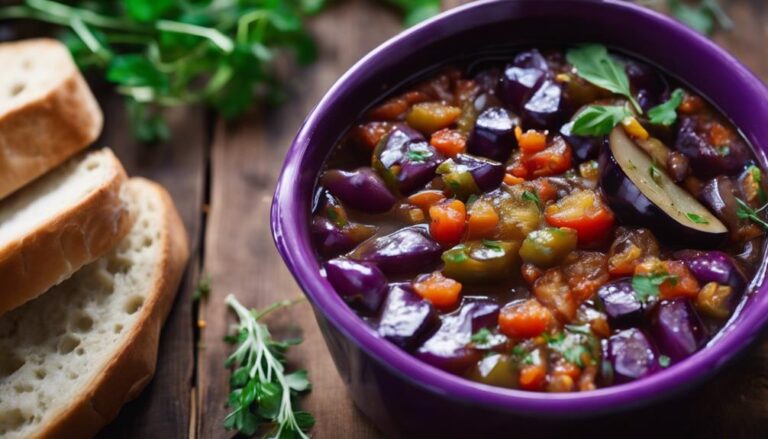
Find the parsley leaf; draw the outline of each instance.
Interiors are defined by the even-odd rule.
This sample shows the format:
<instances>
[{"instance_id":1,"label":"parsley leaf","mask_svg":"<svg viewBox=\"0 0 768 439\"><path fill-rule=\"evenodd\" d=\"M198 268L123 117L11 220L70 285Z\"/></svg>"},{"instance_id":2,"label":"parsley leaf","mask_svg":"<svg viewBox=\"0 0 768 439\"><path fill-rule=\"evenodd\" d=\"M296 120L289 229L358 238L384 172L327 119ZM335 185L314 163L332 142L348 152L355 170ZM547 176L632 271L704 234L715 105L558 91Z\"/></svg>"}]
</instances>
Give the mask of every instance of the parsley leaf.
<instances>
[{"instance_id":1,"label":"parsley leaf","mask_svg":"<svg viewBox=\"0 0 768 439\"><path fill-rule=\"evenodd\" d=\"M284 353L288 346L296 344L296 341L277 341L273 340L267 326L258 320L274 310L290 306L296 302L287 300L276 303L260 311L246 309L232 294L226 298L227 305L236 313L239 320L237 339L229 339L238 344L237 349L226 359L226 365L236 367L230 378L231 391L227 405L233 410L223 419L225 428L238 431L246 435L253 435L263 425L270 425L271 429L265 437L290 437L302 439L309 439L307 431L314 423L314 419L308 412L295 411L295 397L300 393L309 391L311 386L308 380L306 371L301 370L286 374Z\"/></svg>"},{"instance_id":2,"label":"parsley leaf","mask_svg":"<svg viewBox=\"0 0 768 439\"><path fill-rule=\"evenodd\" d=\"M651 178L657 185L660 185L662 179L661 172L655 163L656 162L652 162L649 167L648 171Z\"/></svg>"},{"instance_id":3,"label":"parsley leaf","mask_svg":"<svg viewBox=\"0 0 768 439\"><path fill-rule=\"evenodd\" d=\"M608 135L614 127L621 123L624 119L632 115L630 111L625 107L612 105L607 106L597 105L590 105L578 113L571 129L571 134L582 136L601 136Z\"/></svg>"},{"instance_id":4,"label":"parsley leaf","mask_svg":"<svg viewBox=\"0 0 768 439\"><path fill-rule=\"evenodd\" d=\"M671 126L677 119L677 109L681 104L683 100L684 94L683 90L678 88L673 91L669 100L659 105L652 108L647 112L651 123L653 124L665 126Z\"/></svg>"},{"instance_id":5,"label":"parsley leaf","mask_svg":"<svg viewBox=\"0 0 768 439\"><path fill-rule=\"evenodd\" d=\"M757 186L758 197L760 201L764 203L768 201L768 197L764 188L762 184L762 174L760 168L754 165L750 165L747 169L752 179L752 183Z\"/></svg>"},{"instance_id":6,"label":"parsley leaf","mask_svg":"<svg viewBox=\"0 0 768 439\"><path fill-rule=\"evenodd\" d=\"M635 275L632 279L632 287L638 300L645 302L651 297L657 297L659 294L659 286L668 281L674 285L677 281L677 276L664 272L660 273L647 275Z\"/></svg>"},{"instance_id":7,"label":"parsley leaf","mask_svg":"<svg viewBox=\"0 0 768 439\"><path fill-rule=\"evenodd\" d=\"M537 206L539 210L542 210L542 203L538 195L532 191L526 190L522 193L522 199L527 201L532 202Z\"/></svg>"},{"instance_id":8,"label":"parsley leaf","mask_svg":"<svg viewBox=\"0 0 768 439\"><path fill-rule=\"evenodd\" d=\"M482 328L471 336L470 341L476 344L487 344L492 333L486 328Z\"/></svg>"},{"instance_id":9,"label":"parsley leaf","mask_svg":"<svg viewBox=\"0 0 768 439\"><path fill-rule=\"evenodd\" d=\"M659 364L662 368L666 368L670 366L671 362L671 358L668 356L664 355L660 355L658 359Z\"/></svg>"},{"instance_id":10,"label":"parsley leaf","mask_svg":"<svg viewBox=\"0 0 768 439\"><path fill-rule=\"evenodd\" d=\"M495 250L504 252L504 249L502 247L500 242L498 241L484 239L482 242L485 247Z\"/></svg>"},{"instance_id":11,"label":"parsley leaf","mask_svg":"<svg viewBox=\"0 0 768 439\"><path fill-rule=\"evenodd\" d=\"M748 219L760 226L765 230L768 230L768 224L762 219L757 215L768 206L767 204L760 208L756 210L752 208L745 202L741 198L735 197L736 201L739 206L736 213L738 218L743 219Z\"/></svg>"},{"instance_id":12,"label":"parsley leaf","mask_svg":"<svg viewBox=\"0 0 768 439\"><path fill-rule=\"evenodd\" d=\"M443 253L442 259L447 262L456 263L461 263L469 259L465 252L466 248L462 245L459 245Z\"/></svg>"},{"instance_id":13,"label":"parsley leaf","mask_svg":"<svg viewBox=\"0 0 768 439\"><path fill-rule=\"evenodd\" d=\"M432 156L432 152L427 149L418 149L414 148L407 151L406 156L409 161L416 163L421 163L426 161L426 159Z\"/></svg>"},{"instance_id":14,"label":"parsley leaf","mask_svg":"<svg viewBox=\"0 0 768 439\"><path fill-rule=\"evenodd\" d=\"M616 61L609 55L606 47L599 44L587 44L567 51L566 55L567 61L577 69L577 74L594 85L625 97L629 100L637 112L642 114L642 110L638 103L632 95L627 74L622 63ZM576 123L573 128L576 129Z\"/></svg>"},{"instance_id":15,"label":"parsley leaf","mask_svg":"<svg viewBox=\"0 0 768 439\"><path fill-rule=\"evenodd\" d=\"M699 215L689 212L687 212L686 215L688 219L697 224L709 224L709 221Z\"/></svg>"}]
</instances>

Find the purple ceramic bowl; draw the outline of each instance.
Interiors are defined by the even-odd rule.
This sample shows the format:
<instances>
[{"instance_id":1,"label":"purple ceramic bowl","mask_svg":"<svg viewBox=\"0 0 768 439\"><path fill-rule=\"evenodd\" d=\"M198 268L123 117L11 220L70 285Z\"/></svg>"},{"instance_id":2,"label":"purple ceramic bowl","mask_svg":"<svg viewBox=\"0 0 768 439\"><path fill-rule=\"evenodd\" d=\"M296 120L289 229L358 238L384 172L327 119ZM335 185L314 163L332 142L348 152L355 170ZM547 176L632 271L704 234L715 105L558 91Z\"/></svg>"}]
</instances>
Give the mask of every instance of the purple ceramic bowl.
<instances>
[{"instance_id":1,"label":"purple ceramic bowl","mask_svg":"<svg viewBox=\"0 0 768 439\"><path fill-rule=\"evenodd\" d=\"M581 0L521 0L513 1L482 1L456 8L396 36L367 55L338 80L306 120L289 151L277 187L271 213L273 235L280 254L312 304L327 345L356 405L389 436L491 436L544 419L571 422L635 409L686 390L715 373L756 338L768 319L768 294L762 267L740 309L710 345L685 361L648 378L625 384L582 393L564 394L535 393L484 386L447 373L423 363L380 337L348 307L322 275L310 238L310 204L314 187L321 165L336 141L363 111L388 91L415 75L456 56L482 53L487 47L561 45L582 42L599 42L644 58L683 80L717 105L738 126L756 149L763 164L768 140L768 91L760 80L733 57L702 36L672 20L644 8L616 0L585 2ZM538 422L536 428L543 428L551 422Z\"/></svg>"}]
</instances>

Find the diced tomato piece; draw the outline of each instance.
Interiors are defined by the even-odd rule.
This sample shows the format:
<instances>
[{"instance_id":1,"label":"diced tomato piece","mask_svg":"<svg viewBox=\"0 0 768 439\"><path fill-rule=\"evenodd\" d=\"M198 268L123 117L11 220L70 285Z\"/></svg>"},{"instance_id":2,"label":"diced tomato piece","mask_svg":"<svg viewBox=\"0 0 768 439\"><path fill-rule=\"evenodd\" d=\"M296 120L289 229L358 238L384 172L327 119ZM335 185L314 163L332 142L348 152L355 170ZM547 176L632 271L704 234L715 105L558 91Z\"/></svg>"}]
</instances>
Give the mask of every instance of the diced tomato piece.
<instances>
[{"instance_id":1,"label":"diced tomato piece","mask_svg":"<svg viewBox=\"0 0 768 439\"><path fill-rule=\"evenodd\" d=\"M437 190L424 190L413 194L408 197L408 203L418 207L426 211L427 210L434 205L442 201L446 198L443 191Z\"/></svg>"},{"instance_id":2,"label":"diced tomato piece","mask_svg":"<svg viewBox=\"0 0 768 439\"><path fill-rule=\"evenodd\" d=\"M701 111L704 107L704 103L702 99L698 96L689 93L685 93L683 100L681 104L678 108L681 113L688 114L692 114Z\"/></svg>"},{"instance_id":3,"label":"diced tomato piece","mask_svg":"<svg viewBox=\"0 0 768 439\"><path fill-rule=\"evenodd\" d=\"M469 210L469 215L467 225L467 232L469 239L477 239L490 237L499 222L499 217L491 203L483 200L478 200L473 203Z\"/></svg>"},{"instance_id":4,"label":"diced tomato piece","mask_svg":"<svg viewBox=\"0 0 768 439\"><path fill-rule=\"evenodd\" d=\"M727 128L721 124L717 122L713 122L708 126L709 130L708 134L710 143L716 147L719 147L727 145L731 143L733 139L733 133Z\"/></svg>"},{"instance_id":5,"label":"diced tomato piece","mask_svg":"<svg viewBox=\"0 0 768 439\"><path fill-rule=\"evenodd\" d=\"M549 201L557 199L557 188L552 184L548 178L539 178L532 181L535 191L542 203L545 203Z\"/></svg>"},{"instance_id":6,"label":"diced tomato piece","mask_svg":"<svg viewBox=\"0 0 768 439\"><path fill-rule=\"evenodd\" d=\"M700 285L696 279L682 261L662 261L654 257L648 257L636 266L634 274L643 276L658 275L664 274L668 276L659 286L659 291L661 299L688 298L696 298L700 289Z\"/></svg>"},{"instance_id":7,"label":"diced tomato piece","mask_svg":"<svg viewBox=\"0 0 768 439\"><path fill-rule=\"evenodd\" d=\"M563 268L563 273L567 279L570 288L572 293L579 304L593 297L597 290L611 279L607 270L607 258L605 254L598 252L577 251L570 254Z\"/></svg>"},{"instance_id":8,"label":"diced tomato piece","mask_svg":"<svg viewBox=\"0 0 768 439\"><path fill-rule=\"evenodd\" d=\"M388 122L370 122L370 123L358 125L353 135L356 135L355 140L369 151L373 151L376 146L384 135L386 135L392 128L392 124Z\"/></svg>"},{"instance_id":9,"label":"diced tomato piece","mask_svg":"<svg viewBox=\"0 0 768 439\"><path fill-rule=\"evenodd\" d=\"M570 147L561 136L556 136L548 147L541 151L529 155L523 154L523 164L532 177L543 176L558 175L564 173L572 167L572 152Z\"/></svg>"},{"instance_id":10,"label":"diced tomato piece","mask_svg":"<svg viewBox=\"0 0 768 439\"><path fill-rule=\"evenodd\" d=\"M516 338L530 338L537 337L550 327L554 320L551 312L535 299L527 299L529 300L513 302L507 305L500 311L498 319L500 331L509 337Z\"/></svg>"},{"instance_id":11,"label":"diced tomato piece","mask_svg":"<svg viewBox=\"0 0 768 439\"><path fill-rule=\"evenodd\" d=\"M446 156L453 157L459 153L463 153L466 149L466 143L467 139L466 135L459 131L446 128L432 134L430 141L430 143L433 147Z\"/></svg>"},{"instance_id":12,"label":"diced tomato piece","mask_svg":"<svg viewBox=\"0 0 768 439\"><path fill-rule=\"evenodd\" d=\"M444 201L429 208L429 215L431 219L430 230L432 237L444 246L452 246L458 243L464 231L466 216L466 209L464 203L459 200L454 199Z\"/></svg>"},{"instance_id":13,"label":"diced tomato piece","mask_svg":"<svg viewBox=\"0 0 768 439\"><path fill-rule=\"evenodd\" d=\"M546 380L546 369L543 364L525 365L520 372L519 382L521 389L525 390L534 391L542 390Z\"/></svg>"},{"instance_id":14,"label":"diced tomato piece","mask_svg":"<svg viewBox=\"0 0 768 439\"><path fill-rule=\"evenodd\" d=\"M529 174L528 169L524 165L523 161L523 157L518 150L516 151L513 156L512 160L506 169L507 173L519 178L524 179L528 178Z\"/></svg>"},{"instance_id":15,"label":"diced tomato piece","mask_svg":"<svg viewBox=\"0 0 768 439\"><path fill-rule=\"evenodd\" d=\"M528 155L542 151L547 147L547 133L534 130L528 130L524 133L519 126L515 126L515 132L516 138L520 149L524 155Z\"/></svg>"},{"instance_id":16,"label":"diced tomato piece","mask_svg":"<svg viewBox=\"0 0 768 439\"><path fill-rule=\"evenodd\" d=\"M614 214L604 203L595 191L589 190L583 190L571 194L561 199L556 203L549 206L545 209L545 217L548 223L554 226L574 228L577 232L579 244L587 244L607 236L614 224Z\"/></svg>"},{"instance_id":17,"label":"diced tomato piece","mask_svg":"<svg viewBox=\"0 0 768 439\"><path fill-rule=\"evenodd\" d=\"M551 268L534 282L533 291L535 297L554 314L557 319L564 323L568 323L576 317L578 305L572 293L565 277L561 269L557 268Z\"/></svg>"},{"instance_id":18,"label":"diced tomato piece","mask_svg":"<svg viewBox=\"0 0 768 439\"><path fill-rule=\"evenodd\" d=\"M462 288L461 283L449 278L444 277L442 273L438 272L434 272L425 279L414 283L414 290L423 298L431 303L437 308L444 310L449 310L454 308L458 305Z\"/></svg>"}]
</instances>

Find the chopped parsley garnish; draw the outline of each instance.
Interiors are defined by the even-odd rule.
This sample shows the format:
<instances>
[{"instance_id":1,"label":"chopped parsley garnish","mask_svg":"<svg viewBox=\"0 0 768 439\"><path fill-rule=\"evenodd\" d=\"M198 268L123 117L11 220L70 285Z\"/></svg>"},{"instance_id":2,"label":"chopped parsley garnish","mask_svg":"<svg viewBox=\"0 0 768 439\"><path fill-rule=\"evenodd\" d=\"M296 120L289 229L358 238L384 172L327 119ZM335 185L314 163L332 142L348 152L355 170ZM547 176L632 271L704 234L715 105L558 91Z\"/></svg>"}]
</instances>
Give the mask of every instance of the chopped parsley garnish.
<instances>
[{"instance_id":1,"label":"chopped parsley garnish","mask_svg":"<svg viewBox=\"0 0 768 439\"><path fill-rule=\"evenodd\" d=\"M678 280L678 277L665 272L647 275L635 275L632 279L632 287L638 300L645 302L651 297L657 297L659 294L659 288L664 282L668 282L672 285L676 284Z\"/></svg>"},{"instance_id":2,"label":"chopped parsley garnish","mask_svg":"<svg viewBox=\"0 0 768 439\"><path fill-rule=\"evenodd\" d=\"M533 202L539 209L540 211L542 208L542 204L540 199L538 195L532 191L526 190L522 193L522 199L528 201Z\"/></svg>"},{"instance_id":3,"label":"chopped parsley garnish","mask_svg":"<svg viewBox=\"0 0 768 439\"><path fill-rule=\"evenodd\" d=\"M499 241L489 240L483 240L482 242L485 247L495 250L504 252L504 250Z\"/></svg>"},{"instance_id":4,"label":"chopped parsley garnish","mask_svg":"<svg viewBox=\"0 0 768 439\"><path fill-rule=\"evenodd\" d=\"M758 167L754 165L750 165L747 169L751 177L753 182L756 186L759 200L764 203L768 201L768 197L765 190L762 185L762 175L761 171Z\"/></svg>"},{"instance_id":5,"label":"chopped parsley garnish","mask_svg":"<svg viewBox=\"0 0 768 439\"><path fill-rule=\"evenodd\" d=\"M688 219L694 223L699 224L710 224L708 223L710 222L701 216L687 211L686 215Z\"/></svg>"},{"instance_id":6,"label":"chopped parsley garnish","mask_svg":"<svg viewBox=\"0 0 768 439\"><path fill-rule=\"evenodd\" d=\"M457 263L465 262L468 258L464 251L464 246L457 246L443 254L443 258L446 262Z\"/></svg>"},{"instance_id":7,"label":"chopped parsley garnish","mask_svg":"<svg viewBox=\"0 0 768 439\"><path fill-rule=\"evenodd\" d=\"M472 343L479 344L487 344L489 341L489 337L491 336L491 332L486 328L483 328L473 334L470 339Z\"/></svg>"},{"instance_id":8,"label":"chopped parsley garnish","mask_svg":"<svg viewBox=\"0 0 768 439\"><path fill-rule=\"evenodd\" d=\"M730 147L726 145L724 145L716 147L718 154L724 157L727 156L730 152Z\"/></svg>"},{"instance_id":9,"label":"chopped parsley garnish","mask_svg":"<svg viewBox=\"0 0 768 439\"><path fill-rule=\"evenodd\" d=\"M684 94L683 90L678 88L674 90L669 100L655 107L651 108L648 112L649 119L652 124L667 126L674 124L677 119L677 109L681 104L683 100Z\"/></svg>"},{"instance_id":10,"label":"chopped parsley garnish","mask_svg":"<svg viewBox=\"0 0 768 439\"><path fill-rule=\"evenodd\" d=\"M671 363L671 359L670 357L665 355L661 355L658 359L659 365L663 368L668 368Z\"/></svg>"},{"instance_id":11,"label":"chopped parsley garnish","mask_svg":"<svg viewBox=\"0 0 768 439\"><path fill-rule=\"evenodd\" d=\"M642 109L631 93L629 81L623 64L613 59L609 54L605 46L598 44L587 44L567 51L566 55L567 61L575 67L578 75L587 81L601 88L626 97L638 113L642 114ZM577 124L574 123L574 130Z\"/></svg>"},{"instance_id":12,"label":"chopped parsley garnish","mask_svg":"<svg viewBox=\"0 0 768 439\"><path fill-rule=\"evenodd\" d=\"M762 211L768 206L767 204L756 210L752 208L745 202L741 198L736 197L735 199L739 205L737 212L737 217L741 219L748 219L761 227L765 230L768 230L768 224L762 219L757 215Z\"/></svg>"},{"instance_id":13,"label":"chopped parsley garnish","mask_svg":"<svg viewBox=\"0 0 768 439\"><path fill-rule=\"evenodd\" d=\"M564 333L559 333L554 335L544 334L543 335L549 347L553 350L560 353L565 360L580 367L585 367L585 359L589 359L590 364L593 360L590 350L584 345L595 339L590 332L583 333L588 330L580 326L569 325L565 328L572 334L568 336Z\"/></svg>"},{"instance_id":14,"label":"chopped parsley garnish","mask_svg":"<svg viewBox=\"0 0 768 439\"><path fill-rule=\"evenodd\" d=\"M470 205L472 204L480 198L475 194L471 194L468 198L466 204L466 205Z\"/></svg>"},{"instance_id":15,"label":"chopped parsley garnish","mask_svg":"<svg viewBox=\"0 0 768 439\"><path fill-rule=\"evenodd\" d=\"M417 163L425 162L427 159L433 155L432 152L426 149L415 149L415 148L408 151L406 155L409 161Z\"/></svg>"}]
</instances>

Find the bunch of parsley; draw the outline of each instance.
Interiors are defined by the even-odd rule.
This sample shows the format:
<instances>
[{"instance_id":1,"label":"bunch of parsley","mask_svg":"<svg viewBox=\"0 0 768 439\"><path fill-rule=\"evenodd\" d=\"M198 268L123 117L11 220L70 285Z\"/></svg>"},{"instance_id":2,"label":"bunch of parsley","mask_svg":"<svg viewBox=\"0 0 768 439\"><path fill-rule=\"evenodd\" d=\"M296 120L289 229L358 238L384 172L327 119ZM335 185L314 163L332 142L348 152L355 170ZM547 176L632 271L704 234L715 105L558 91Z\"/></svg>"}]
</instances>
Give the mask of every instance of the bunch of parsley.
<instances>
[{"instance_id":1,"label":"bunch of parsley","mask_svg":"<svg viewBox=\"0 0 768 439\"><path fill-rule=\"evenodd\" d=\"M321 10L325 0L159 0L79 1L25 0L23 5L0 7L0 19L27 18L67 27L68 31L63 38L81 69L100 69L126 99L136 135L140 140L151 141L167 138L169 134L160 110L164 107L201 103L214 108L220 115L229 118L242 114L254 101L273 100L278 97L277 61L291 55L300 64L310 63L315 57L315 46L303 24L303 18Z\"/></svg>"}]
</instances>

